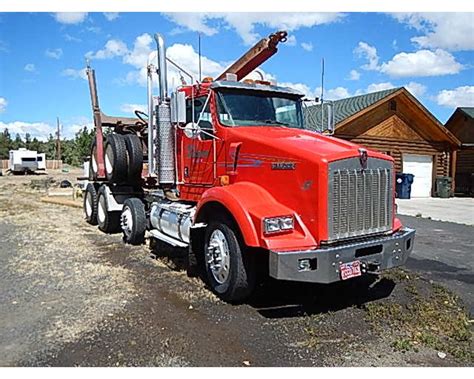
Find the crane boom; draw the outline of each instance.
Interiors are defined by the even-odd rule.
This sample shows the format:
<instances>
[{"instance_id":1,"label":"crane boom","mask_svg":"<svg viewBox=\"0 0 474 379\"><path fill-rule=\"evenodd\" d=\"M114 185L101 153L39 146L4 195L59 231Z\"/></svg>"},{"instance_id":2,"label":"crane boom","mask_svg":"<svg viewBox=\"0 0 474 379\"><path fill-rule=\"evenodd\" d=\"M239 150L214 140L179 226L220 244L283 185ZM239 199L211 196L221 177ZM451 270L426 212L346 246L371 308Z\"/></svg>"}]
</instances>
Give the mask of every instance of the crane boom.
<instances>
[{"instance_id":1,"label":"crane boom","mask_svg":"<svg viewBox=\"0 0 474 379\"><path fill-rule=\"evenodd\" d=\"M278 51L277 46L279 42L286 42L287 38L287 31L279 31L272 34L267 37L262 39L251 48L234 63L221 74L219 76L216 80L225 80L227 72L228 73L236 74L238 82L239 81L252 71L261 65Z\"/></svg>"}]
</instances>

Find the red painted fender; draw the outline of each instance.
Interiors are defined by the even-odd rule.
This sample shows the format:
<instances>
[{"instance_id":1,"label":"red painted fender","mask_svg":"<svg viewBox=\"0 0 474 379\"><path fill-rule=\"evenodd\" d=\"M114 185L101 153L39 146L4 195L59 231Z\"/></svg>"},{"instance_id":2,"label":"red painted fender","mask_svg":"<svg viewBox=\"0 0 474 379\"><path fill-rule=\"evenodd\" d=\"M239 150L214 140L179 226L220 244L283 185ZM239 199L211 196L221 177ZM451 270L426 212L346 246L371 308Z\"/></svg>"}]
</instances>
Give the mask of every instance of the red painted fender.
<instances>
[{"instance_id":1,"label":"red painted fender","mask_svg":"<svg viewBox=\"0 0 474 379\"><path fill-rule=\"evenodd\" d=\"M227 186L213 187L206 191L202 196L196 211L196 218L199 218L199 214L205 205L211 202L216 202L223 206L231 213L238 225L247 246L258 247L262 247L271 250L295 250L303 248L314 247L317 245L315 240L298 215L293 210L278 202L267 191L257 184L249 182L239 182ZM266 217L274 217L277 216L295 216L295 231L289 232L277 233L270 236L263 234L263 219Z\"/></svg>"}]
</instances>

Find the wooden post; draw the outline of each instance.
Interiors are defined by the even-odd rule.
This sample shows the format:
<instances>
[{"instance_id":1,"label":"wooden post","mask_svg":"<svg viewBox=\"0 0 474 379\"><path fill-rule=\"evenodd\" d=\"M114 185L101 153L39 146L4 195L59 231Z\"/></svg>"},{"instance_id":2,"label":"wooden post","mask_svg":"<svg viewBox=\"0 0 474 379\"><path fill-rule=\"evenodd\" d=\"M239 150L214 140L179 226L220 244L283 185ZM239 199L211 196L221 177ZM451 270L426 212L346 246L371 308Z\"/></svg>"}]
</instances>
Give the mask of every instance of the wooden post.
<instances>
[{"instance_id":1,"label":"wooden post","mask_svg":"<svg viewBox=\"0 0 474 379\"><path fill-rule=\"evenodd\" d=\"M451 167L450 174L451 172L452 182L452 189L453 195L455 192L455 187L456 189L455 182L456 173L457 157L457 150L452 150Z\"/></svg>"}]
</instances>

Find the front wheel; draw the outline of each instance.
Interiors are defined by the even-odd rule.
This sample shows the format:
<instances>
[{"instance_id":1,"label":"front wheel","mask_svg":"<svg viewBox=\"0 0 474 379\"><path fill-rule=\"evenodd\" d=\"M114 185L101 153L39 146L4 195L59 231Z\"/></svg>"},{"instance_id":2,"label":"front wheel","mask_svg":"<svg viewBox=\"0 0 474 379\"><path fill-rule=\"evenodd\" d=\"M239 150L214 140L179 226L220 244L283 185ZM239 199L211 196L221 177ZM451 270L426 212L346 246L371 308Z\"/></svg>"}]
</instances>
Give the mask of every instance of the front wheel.
<instances>
[{"instance_id":1,"label":"front wheel","mask_svg":"<svg viewBox=\"0 0 474 379\"><path fill-rule=\"evenodd\" d=\"M212 222L207 226L205 237L205 264L208 282L212 290L223 300L229 302L239 302L245 300L253 291L255 284L255 276L254 257L249 255L246 250L244 245L231 222Z\"/></svg>"}]
</instances>

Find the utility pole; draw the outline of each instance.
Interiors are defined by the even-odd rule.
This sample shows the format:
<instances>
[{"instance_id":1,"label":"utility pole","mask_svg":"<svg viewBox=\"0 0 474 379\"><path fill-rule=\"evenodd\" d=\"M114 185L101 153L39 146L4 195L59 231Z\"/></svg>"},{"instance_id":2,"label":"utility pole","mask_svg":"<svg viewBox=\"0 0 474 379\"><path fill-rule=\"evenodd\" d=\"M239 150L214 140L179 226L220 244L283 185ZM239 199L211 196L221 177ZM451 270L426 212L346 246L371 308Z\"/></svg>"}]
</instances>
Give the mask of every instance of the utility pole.
<instances>
[{"instance_id":1,"label":"utility pole","mask_svg":"<svg viewBox=\"0 0 474 379\"><path fill-rule=\"evenodd\" d=\"M57 134L56 145L56 158L57 160L61 160L61 149L60 130L60 124L59 117L57 117L57 129L56 136Z\"/></svg>"}]
</instances>

